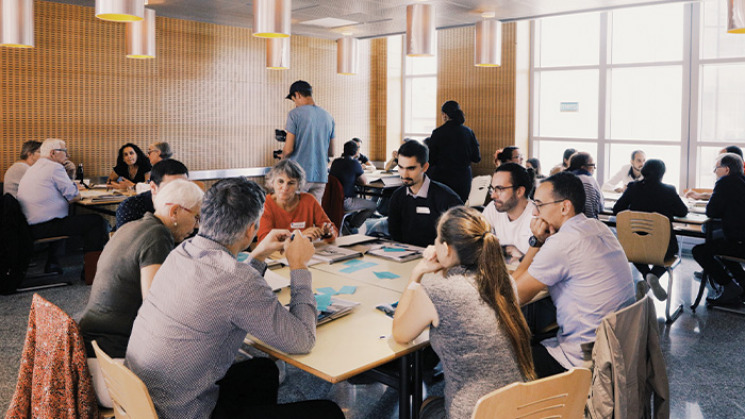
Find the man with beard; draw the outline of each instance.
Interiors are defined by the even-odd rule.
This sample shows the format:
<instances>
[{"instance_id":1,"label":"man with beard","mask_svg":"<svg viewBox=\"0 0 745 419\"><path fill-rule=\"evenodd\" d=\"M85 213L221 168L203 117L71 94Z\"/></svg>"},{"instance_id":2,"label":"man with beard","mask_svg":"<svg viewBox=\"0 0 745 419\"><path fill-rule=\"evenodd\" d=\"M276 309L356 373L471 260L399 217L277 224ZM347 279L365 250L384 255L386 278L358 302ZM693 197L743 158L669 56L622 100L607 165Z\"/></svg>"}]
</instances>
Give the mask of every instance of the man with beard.
<instances>
[{"instance_id":1,"label":"man with beard","mask_svg":"<svg viewBox=\"0 0 745 419\"><path fill-rule=\"evenodd\" d=\"M451 207L464 204L455 192L444 184L432 180L424 174L429 167L428 158L428 148L424 145L417 141L407 141L398 149L398 160L399 172L403 185L394 192L391 198L388 220L390 235L396 241L423 247L432 244L437 236L436 225L438 218Z\"/></svg>"},{"instance_id":2,"label":"man with beard","mask_svg":"<svg viewBox=\"0 0 745 419\"><path fill-rule=\"evenodd\" d=\"M518 262L528 250L530 246L528 242L531 235L530 224L534 208L528 197L533 188L534 183L533 172L528 170L516 163L506 163L499 166L494 173L489 188L490 195L493 201L484 209L483 214L492 227L492 231L497 237L504 251L506 260L510 263Z\"/></svg>"}]
</instances>

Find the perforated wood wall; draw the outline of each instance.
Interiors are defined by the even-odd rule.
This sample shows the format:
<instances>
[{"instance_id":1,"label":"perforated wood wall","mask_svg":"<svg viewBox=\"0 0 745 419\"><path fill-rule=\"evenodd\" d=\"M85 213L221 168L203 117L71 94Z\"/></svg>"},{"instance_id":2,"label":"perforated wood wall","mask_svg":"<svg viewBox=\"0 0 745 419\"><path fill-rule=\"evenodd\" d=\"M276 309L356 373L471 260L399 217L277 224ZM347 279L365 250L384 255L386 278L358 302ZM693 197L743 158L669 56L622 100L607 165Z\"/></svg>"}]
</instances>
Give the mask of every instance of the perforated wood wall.
<instances>
[{"instance_id":1,"label":"perforated wood wall","mask_svg":"<svg viewBox=\"0 0 745 419\"><path fill-rule=\"evenodd\" d=\"M372 106L375 88L371 82L371 74L380 72L379 60L371 57L385 52L385 42L372 49L370 41L360 41L360 73L355 76L336 75L336 45L333 41L297 36L291 38L291 69L284 71L265 70L265 41L251 36L247 29L157 17L157 59L135 60L125 58L125 32L123 24L106 22L94 18L94 8L35 1L35 48L24 50L0 48L0 176L16 159L23 141L54 137L66 140L73 161L84 163L87 176L107 175L115 163L118 147L130 141L144 148L151 142L168 141L178 157L192 170L265 166L273 164L271 152L281 145L274 140L274 128L284 128L287 113L295 105L284 99L292 82L300 78L313 84L316 103L330 112L336 120L335 155L341 154L343 142L356 136L365 139L365 153L370 153L371 145L385 140L372 138L380 122Z\"/></svg>"},{"instance_id":2,"label":"perforated wood wall","mask_svg":"<svg viewBox=\"0 0 745 419\"><path fill-rule=\"evenodd\" d=\"M455 100L460 104L466 116L466 123L474 132L480 144L482 159L480 164L472 166L475 175L491 173L494 169L493 158L494 150L515 144L515 60L516 54L515 23L503 24L502 65L496 68L483 68L474 66L474 27L457 28L438 31L438 110L446 100Z\"/></svg>"}]
</instances>

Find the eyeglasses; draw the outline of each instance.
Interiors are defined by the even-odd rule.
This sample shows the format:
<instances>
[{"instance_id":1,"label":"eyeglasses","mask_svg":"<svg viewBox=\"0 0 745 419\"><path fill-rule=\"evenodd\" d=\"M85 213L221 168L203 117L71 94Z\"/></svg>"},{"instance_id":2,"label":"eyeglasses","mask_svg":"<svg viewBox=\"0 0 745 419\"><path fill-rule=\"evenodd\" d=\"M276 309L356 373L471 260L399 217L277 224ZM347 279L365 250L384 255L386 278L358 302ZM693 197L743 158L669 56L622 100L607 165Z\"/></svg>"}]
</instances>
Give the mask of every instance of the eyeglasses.
<instances>
[{"instance_id":1,"label":"eyeglasses","mask_svg":"<svg viewBox=\"0 0 745 419\"><path fill-rule=\"evenodd\" d=\"M67 155L68 154L68 150L66 149L53 149L53 151L56 151L63 152Z\"/></svg>"},{"instance_id":2,"label":"eyeglasses","mask_svg":"<svg viewBox=\"0 0 745 419\"><path fill-rule=\"evenodd\" d=\"M592 163L593 164L587 164L583 166L588 167L595 168L596 166L596 164Z\"/></svg>"},{"instance_id":3,"label":"eyeglasses","mask_svg":"<svg viewBox=\"0 0 745 419\"><path fill-rule=\"evenodd\" d=\"M175 205L181 208L185 211L189 213L194 215L195 220L197 224L199 223L201 219L200 214L196 213L195 215L195 212L179 204L173 203L166 203L166 205Z\"/></svg>"},{"instance_id":4,"label":"eyeglasses","mask_svg":"<svg viewBox=\"0 0 745 419\"><path fill-rule=\"evenodd\" d=\"M160 151L158 150L152 149L152 150L150 149L146 151L148 152L147 153L148 155L155 152Z\"/></svg>"},{"instance_id":5,"label":"eyeglasses","mask_svg":"<svg viewBox=\"0 0 745 419\"><path fill-rule=\"evenodd\" d=\"M530 200L534 205L538 213L540 213L542 207L546 205L552 204L559 203L564 201L564 199L560 200L557 200L549 202L544 203L535 201L536 200Z\"/></svg>"},{"instance_id":6,"label":"eyeglasses","mask_svg":"<svg viewBox=\"0 0 745 419\"><path fill-rule=\"evenodd\" d=\"M488 193L491 194L495 192L493 191L496 191L500 193L508 189L513 189L517 187L513 185L509 186L497 186L489 185L488 188Z\"/></svg>"},{"instance_id":7,"label":"eyeglasses","mask_svg":"<svg viewBox=\"0 0 745 419\"><path fill-rule=\"evenodd\" d=\"M716 170L721 168L725 168L726 166L717 165L717 167L716 165L713 171L716 172Z\"/></svg>"}]
</instances>

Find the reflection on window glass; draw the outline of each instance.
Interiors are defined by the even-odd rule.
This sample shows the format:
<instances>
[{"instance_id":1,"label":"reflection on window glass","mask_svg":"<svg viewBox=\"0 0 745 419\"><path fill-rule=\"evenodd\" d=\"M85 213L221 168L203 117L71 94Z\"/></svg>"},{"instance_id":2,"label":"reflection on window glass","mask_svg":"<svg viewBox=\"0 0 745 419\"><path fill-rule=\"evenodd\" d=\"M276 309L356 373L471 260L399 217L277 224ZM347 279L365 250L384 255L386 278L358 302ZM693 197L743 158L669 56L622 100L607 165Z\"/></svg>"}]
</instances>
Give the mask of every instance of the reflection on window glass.
<instances>
[{"instance_id":1,"label":"reflection on window glass","mask_svg":"<svg viewBox=\"0 0 745 419\"><path fill-rule=\"evenodd\" d=\"M597 156L597 143L591 142L552 141L548 140L541 140L534 143L535 151L534 156L530 157L536 157L540 160L543 174L548 175L553 167L562 164L563 156L564 151L568 148L573 148L577 151L583 151L588 152L595 157Z\"/></svg>"},{"instance_id":2,"label":"reflection on window glass","mask_svg":"<svg viewBox=\"0 0 745 419\"><path fill-rule=\"evenodd\" d=\"M547 137L597 138L598 108L598 70L570 70L568 71L544 71L536 74L536 80L540 79L538 90L538 113L536 135Z\"/></svg>"},{"instance_id":3,"label":"reflection on window glass","mask_svg":"<svg viewBox=\"0 0 745 419\"><path fill-rule=\"evenodd\" d=\"M610 87L610 139L639 139L681 141L682 73L682 66L671 66L669 67L648 67L615 69L610 71L609 79Z\"/></svg>"},{"instance_id":4,"label":"reflection on window glass","mask_svg":"<svg viewBox=\"0 0 745 419\"><path fill-rule=\"evenodd\" d=\"M666 171L663 180L664 183L674 185L679 193L680 175L681 147L677 145L664 146L660 145L638 144L611 144L609 154L608 152L609 162L607 169L598 167L598 170L603 170L605 174L605 179L610 179L626 165L630 164L631 158L631 153L636 150L643 150L647 159L658 159L663 161L666 167Z\"/></svg>"},{"instance_id":5,"label":"reflection on window glass","mask_svg":"<svg viewBox=\"0 0 745 419\"><path fill-rule=\"evenodd\" d=\"M609 15L612 20L611 47L611 62L615 64L670 61L682 61L683 57L684 23L684 5L680 3L666 5L620 9Z\"/></svg>"},{"instance_id":6,"label":"reflection on window glass","mask_svg":"<svg viewBox=\"0 0 745 419\"><path fill-rule=\"evenodd\" d=\"M436 77L419 77L406 79L405 112L405 118L404 133L430 133L436 127L437 107L437 81Z\"/></svg>"},{"instance_id":7,"label":"reflection on window glass","mask_svg":"<svg viewBox=\"0 0 745 419\"><path fill-rule=\"evenodd\" d=\"M586 14L570 15L552 18L546 18L536 21L536 32L537 38L536 47L536 67L550 67L588 65L597 65L599 61L599 41L600 13L588 13Z\"/></svg>"},{"instance_id":8,"label":"reflection on window glass","mask_svg":"<svg viewBox=\"0 0 745 419\"><path fill-rule=\"evenodd\" d=\"M731 34L726 32L727 24L727 2L718 0L706 0L701 3L701 39L700 56L705 59L739 57L745 57L745 37L741 34Z\"/></svg>"},{"instance_id":9,"label":"reflection on window glass","mask_svg":"<svg viewBox=\"0 0 745 419\"><path fill-rule=\"evenodd\" d=\"M700 141L740 141L745 139L745 76L745 63L738 64L701 65L700 120Z\"/></svg>"}]
</instances>

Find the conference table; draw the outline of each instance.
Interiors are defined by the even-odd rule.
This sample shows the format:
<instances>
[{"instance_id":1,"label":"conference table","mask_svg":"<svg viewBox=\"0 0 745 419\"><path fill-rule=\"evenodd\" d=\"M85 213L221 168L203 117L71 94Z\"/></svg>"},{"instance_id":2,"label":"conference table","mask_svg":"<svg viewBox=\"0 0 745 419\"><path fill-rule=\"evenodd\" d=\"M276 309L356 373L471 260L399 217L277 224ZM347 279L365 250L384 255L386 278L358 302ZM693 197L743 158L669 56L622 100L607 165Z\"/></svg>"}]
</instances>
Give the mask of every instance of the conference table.
<instances>
[{"instance_id":1,"label":"conference table","mask_svg":"<svg viewBox=\"0 0 745 419\"><path fill-rule=\"evenodd\" d=\"M80 190L81 200L74 202L75 205L94 211L108 215L114 216L116 213L116 208L112 209L107 207L117 205L135 193L128 191L121 192L103 188L93 188L91 189Z\"/></svg>"},{"instance_id":2,"label":"conference table","mask_svg":"<svg viewBox=\"0 0 745 419\"><path fill-rule=\"evenodd\" d=\"M369 372L386 384L392 384L399 390L399 418L418 418L422 397L422 384L420 350L429 346L429 333L427 329L411 343L399 344L392 337L392 319L375 307L381 304L390 304L398 301L408 282L409 274L419 260L400 263L367 255L354 262L323 263L314 265L309 268L312 274L314 291L326 287L338 290L345 286L356 286L355 293L335 296L342 299L359 303L352 313L319 326L316 333L316 344L310 353L297 355L284 353L249 335L245 342L268 354L331 383L337 383L364 372ZM399 361L397 383L395 378L385 377L374 368L395 360ZM279 301L284 304L290 303L290 288L286 287L278 292ZM280 275L289 278L290 270L287 266L273 270ZM374 272L385 273L385 278L379 278ZM364 268L350 269L364 264Z\"/></svg>"},{"instance_id":3,"label":"conference table","mask_svg":"<svg viewBox=\"0 0 745 419\"><path fill-rule=\"evenodd\" d=\"M702 230L702 226L709 220L705 213L705 207L706 201L694 201L688 202L689 212L685 217L674 217L673 222L673 233L678 236L682 236L700 238L706 238L706 233ZM615 227L615 217L613 213L613 207L622 194L604 192L605 201L603 210L599 215L599 220L612 227ZM686 198L682 198L683 202L687 202Z\"/></svg>"}]
</instances>

